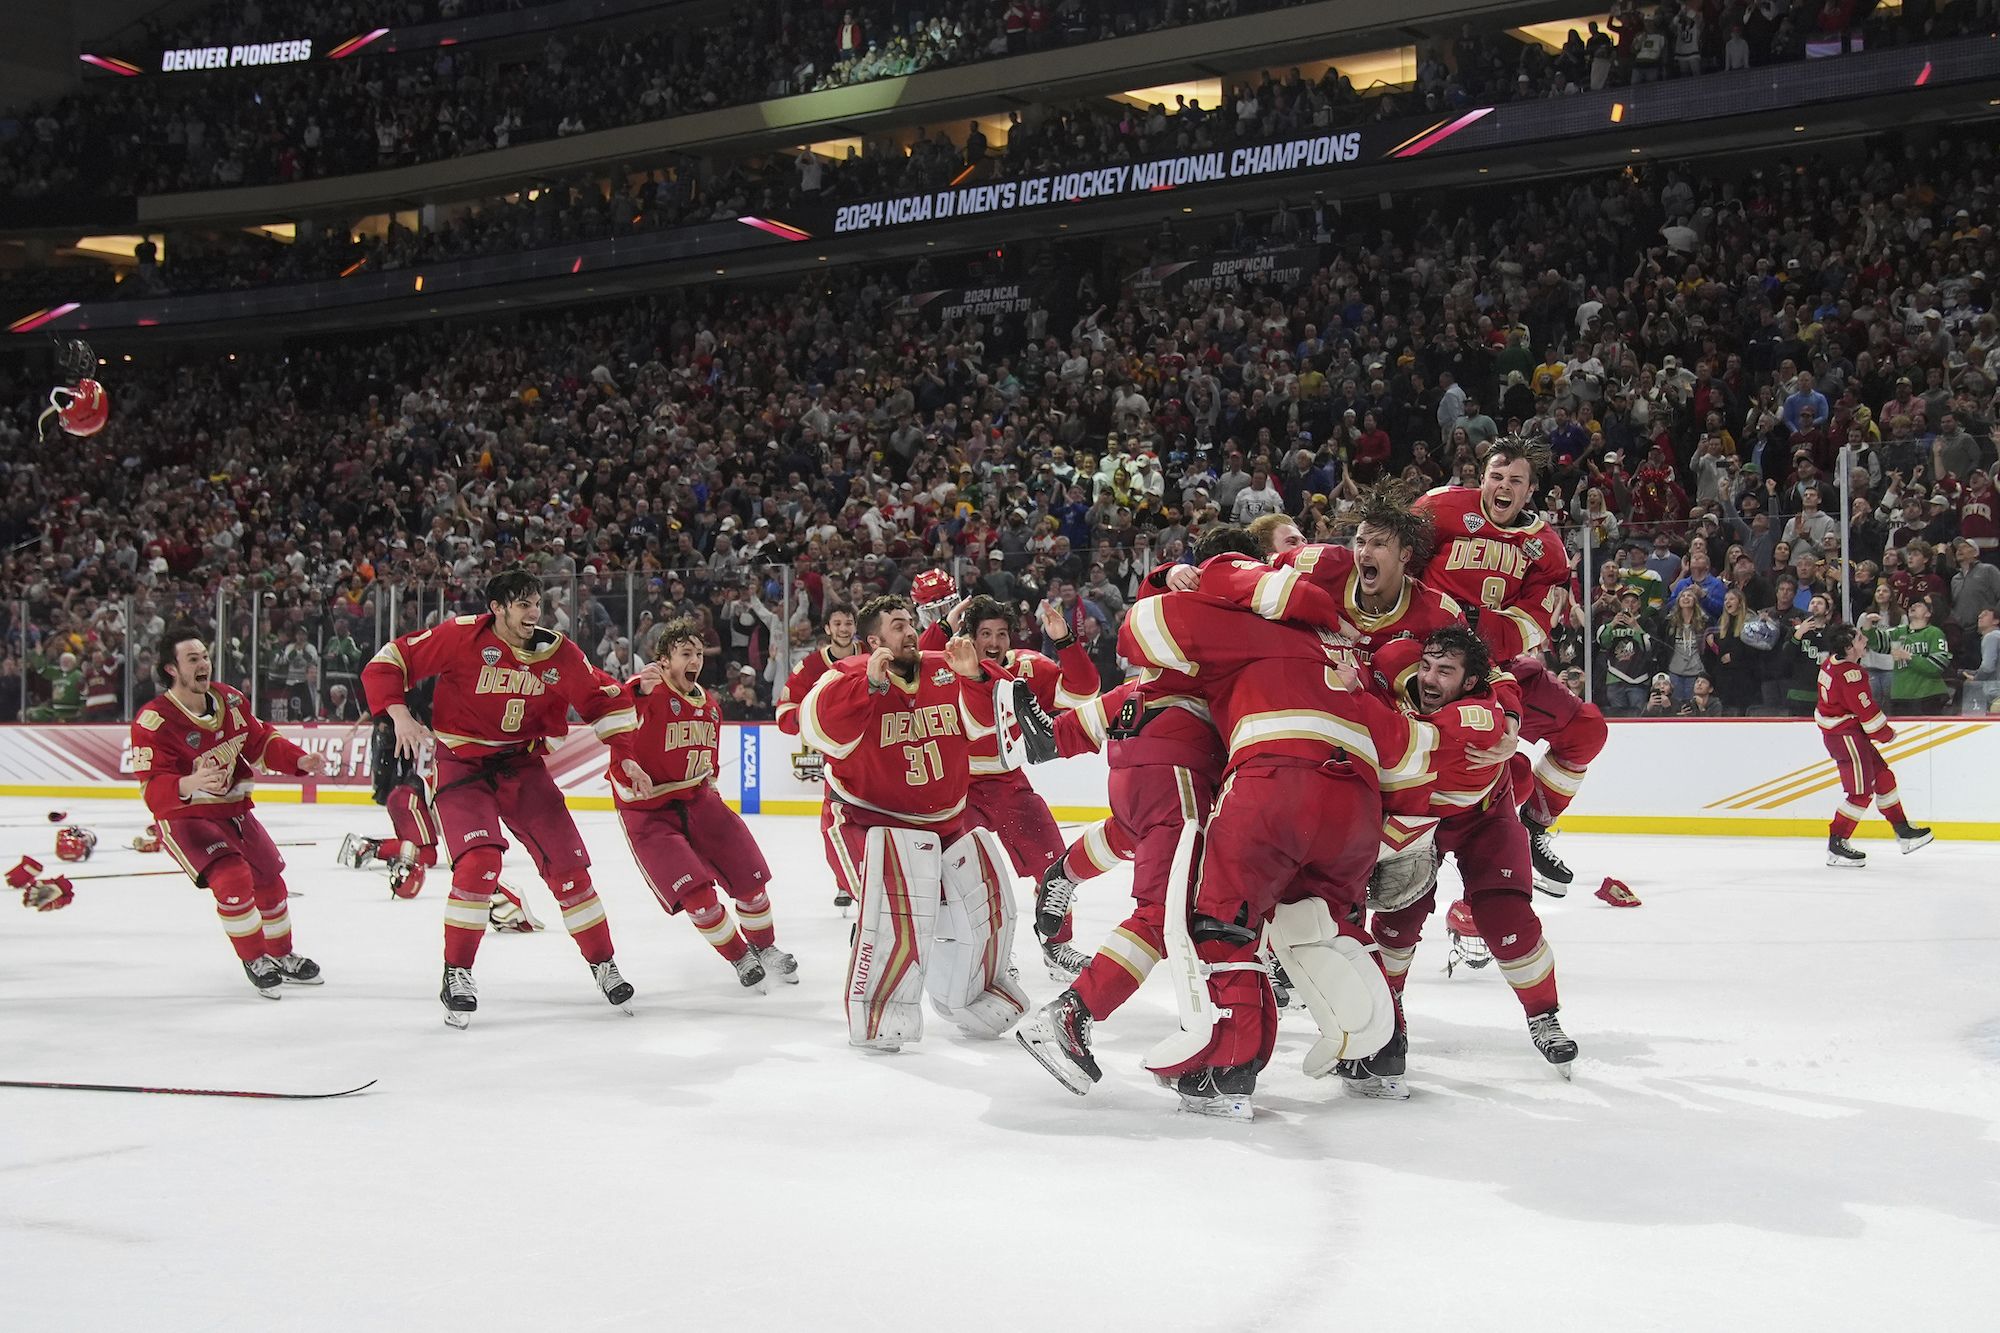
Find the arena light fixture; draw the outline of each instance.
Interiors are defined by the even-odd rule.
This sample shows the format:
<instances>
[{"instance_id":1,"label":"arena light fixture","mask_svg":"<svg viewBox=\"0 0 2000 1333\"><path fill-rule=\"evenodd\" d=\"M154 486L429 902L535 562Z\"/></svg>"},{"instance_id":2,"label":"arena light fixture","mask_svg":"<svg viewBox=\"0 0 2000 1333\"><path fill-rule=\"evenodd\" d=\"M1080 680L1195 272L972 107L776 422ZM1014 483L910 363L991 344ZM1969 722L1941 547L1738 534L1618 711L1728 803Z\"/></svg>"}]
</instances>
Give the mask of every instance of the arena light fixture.
<instances>
[{"instance_id":1,"label":"arena light fixture","mask_svg":"<svg viewBox=\"0 0 2000 1333\"><path fill-rule=\"evenodd\" d=\"M786 240L795 242L811 238L811 233L792 225L772 219L746 215L736 219L741 223Z\"/></svg>"},{"instance_id":2,"label":"arena light fixture","mask_svg":"<svg viewBox=\"0 0 2000 1333\"><path fill-rule=\"evenodd\" d=\"M144 73L142 68L128 61L116 58L87 53L83 53L78 57L82 62L123 77L135 77Z\"/></svg>"},{"instance_id":3,"label":"arena light fixture","mask_svg":"<svg viewBox=\"0 0 2000 1333\"><path fill-rule=\"evenodd\" d=\"M81 303L72 301L39 310L21 318L9 325L8 331L12 333L25 333L32 332L57 319L77 309Z\"/></svg>"}]
</instances>

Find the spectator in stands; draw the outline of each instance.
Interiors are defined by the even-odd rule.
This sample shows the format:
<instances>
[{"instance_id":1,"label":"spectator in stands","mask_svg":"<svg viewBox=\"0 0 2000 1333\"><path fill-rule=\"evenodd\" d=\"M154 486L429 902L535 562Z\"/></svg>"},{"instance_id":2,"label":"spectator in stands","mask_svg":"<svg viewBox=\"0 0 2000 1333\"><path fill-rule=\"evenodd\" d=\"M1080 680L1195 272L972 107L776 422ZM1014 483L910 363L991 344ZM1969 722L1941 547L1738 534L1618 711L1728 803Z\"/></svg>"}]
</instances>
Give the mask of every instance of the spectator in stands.
<instances>
[{"instance_id":1,"label":"spectator in stands","mask_svg":"<svg viewBox=\"0 0 2000 1333\"><path fill-rule=\"evenodd\" d=\"M1870 649L1888 654L1894 663L1891 682L1892 711L1903 714L1938 712L1952 691L1944 676L1950 665L1950 655L1942 629L1931 623L1931 604L1926 600L1916 600L1907 607L1905 623L1892 629L1872 629L1868 636Z\"/></svg>"},{"instance_id":2,"label":"spectator in stands","mask_svg":"<svg viewBox=\"0 0 2000 1333\"><path fill-rule=\"evenodd\" d=\"M1961 711L1966 714L1982 715L1995 711L1995 704L2000 701L2000 613L1990 607L1980 610L1975 627L1978 655L1976 664L1966 676Z\"/></svg>"},{"instance_id":3,"label":"spectator in stands","mask_svg":"<svg viewBox=\"0 0 2000 1333\"><path fill-rule=\"evenodd\" d=\"M1693 680L1703 672L1702 654L1710 623L1703 609L1697 587L1684 583L1675 591L1674 600L1661 634L1667 655L1665 669L1669 678L1674 701L1678 704L1692 696Z\"/></svg>"}]
</instances>

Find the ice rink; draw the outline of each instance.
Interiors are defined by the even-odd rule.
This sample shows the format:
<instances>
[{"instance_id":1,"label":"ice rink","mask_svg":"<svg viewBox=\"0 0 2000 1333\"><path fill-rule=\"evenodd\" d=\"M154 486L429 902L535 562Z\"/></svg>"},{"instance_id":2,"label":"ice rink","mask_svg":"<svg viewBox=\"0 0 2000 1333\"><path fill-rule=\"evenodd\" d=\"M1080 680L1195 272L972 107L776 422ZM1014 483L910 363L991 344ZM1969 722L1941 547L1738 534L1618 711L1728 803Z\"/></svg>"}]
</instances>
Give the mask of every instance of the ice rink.
<instances>
[{"instance_id":1,"label":"ice rink","mask_svg":"<svg viewBox=\"0 0 2000 1333\"><path fill-rule=\"evenodd\" d=\"M413 902L392 899L384 875L334 866L341 831L387 832L374 807L271 805L261 813L288 851L298 947L324 965L328 985L261 1001L243 977L206 897L177 875L88 881L69 910L43 915L0 903L0 1078L320 1091L380 1080L367 1094L320 1103L0 1090L0 1326L11 1330L188 1329L1523 1329L1989 1327L2000 1302L2000 848L1941 843L1906 858L1875 841L1864 873L1825 870L1818 844L1774 839L1563 838L1580 887L1567 901L1540 899L1580 1060L1568 1085L1538 1058L1497 968L1446 978L1442 919L1434 919L1410 982L1412 1100L1362 1103L1298 1072L1310 1028L1290 1017L1251 1126L1181 1116L1138 1063L1174 1019L1160 978L1096 1033L1106 1079L1085 1099L1070 1096L1013 1043L970 1043L933 1019L922 1045L892 1057L849 1050L838 1002L846 945L812 820L753 819L774 868L779 943L799 955L804 985L750 994L685 921L667 919L638 880L609 814L582 814L636 1014L607 1007L524 860L508 859L549 933L487 937L477 966L482 1008L469 1031L447 1030L438 1003L443 873ZM144 821L134 801L71 804L103 842L82 874L173 868L124 846ZM54 862L46 802L3 800L0 851ZM1085 889L1077 943L1088 947L1125 914L1123 872ZM1607 872L1627 880L1645 906L1616 911L1589 894ZM1056 994L1022 933L1017 955L1037 1003Z\"/></svg>"}]
</instances>

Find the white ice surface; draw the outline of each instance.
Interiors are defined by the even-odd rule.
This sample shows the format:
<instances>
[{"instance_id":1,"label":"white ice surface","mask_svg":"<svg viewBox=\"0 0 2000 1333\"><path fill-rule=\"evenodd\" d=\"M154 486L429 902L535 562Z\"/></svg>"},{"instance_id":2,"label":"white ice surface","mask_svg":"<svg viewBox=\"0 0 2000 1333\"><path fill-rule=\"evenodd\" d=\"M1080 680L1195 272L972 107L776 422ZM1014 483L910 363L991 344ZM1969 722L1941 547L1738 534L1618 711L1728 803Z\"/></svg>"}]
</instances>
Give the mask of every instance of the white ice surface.
<instances>
[{"instance_id":1,"label":"white ice surface","mask_svg":"<svg viewBox=\"0 0 2000 1333\"><path fill-rule=\"evenodd\" d=\"M486 938L477 969L483 1006L468 1032L447 1030L437 1001L442 875L414 902L392 900L384 877L331 864L341 830L387 831L373 808L270 806L262 815L288 849L299 948L325 965L328 985L264 1002L244 980L206 898L177 876L91 880L68 911L40 916L0 900L0 1078L308 1090L380 1081L355 1099L291 1103L0 1089L0 1329L1285 1329L1990 1328L2000 1297L2000 914L1994 846L1938 845L1907 858L1873 841L1866 872L1832 872L1810 842L1565 837L1581 886L1566 902L1539 900L1558 958L1566 1027L1583 1049L1570 1085L1537 1058L1497 968L1446 979L1441 919L1418 954L1410 991L1412 1100L1360 1103L1298 1072L1308 1032L1290 1017L1250 1127L1181 1116L1137 1066L1173 1020L1159 980L1097 1031L1106 1081L1078 1100L1008 1042L975 1045L933 1021L922 1045L892 1057L849 1050L837 1001L845 940L811 820L753 820L774 867L779 941L799 955L804 985L751 995L684 921L666 919L637 880L608 814L582 815L637 1015L610 1010L563 933ZM104 836L87 874L172 866L121 847L141 823L136 803L94 802L70 810ZM44 802L0 800L0 849L54 864ZM1079 944L1101 937L1125 909L1122 871L1081 898ZM1646 905L1615 911L1588 894L1606 872L1626 879ZM1019 960L1038 1003L1056 993L1023 942Z\"/></svg>"}]
</instances>

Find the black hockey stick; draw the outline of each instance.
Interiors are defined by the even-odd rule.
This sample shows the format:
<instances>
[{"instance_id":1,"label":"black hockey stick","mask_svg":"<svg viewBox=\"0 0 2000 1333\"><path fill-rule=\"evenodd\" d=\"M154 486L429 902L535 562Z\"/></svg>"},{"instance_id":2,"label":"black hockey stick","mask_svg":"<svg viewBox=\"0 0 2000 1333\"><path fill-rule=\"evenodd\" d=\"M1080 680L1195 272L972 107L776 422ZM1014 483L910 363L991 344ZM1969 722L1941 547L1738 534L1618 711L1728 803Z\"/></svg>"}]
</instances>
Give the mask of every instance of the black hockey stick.
<instances>
[{"instance_id":1,"label":"black hockey stick","mask_svg":"<svg viewBox=\"0 0 2000 1333\"><path fill-rule=\"evenodd\" d=\"M376 1079L343 1091L324 1093L296 1093L141 1086L137 1085L106 1085L82 1083L0 1080L0 1087L32 1089L115 1092L268 1099L315 1100L342 1097L361 1092L375 1085Z\"/></svg>"}]
</instances>

